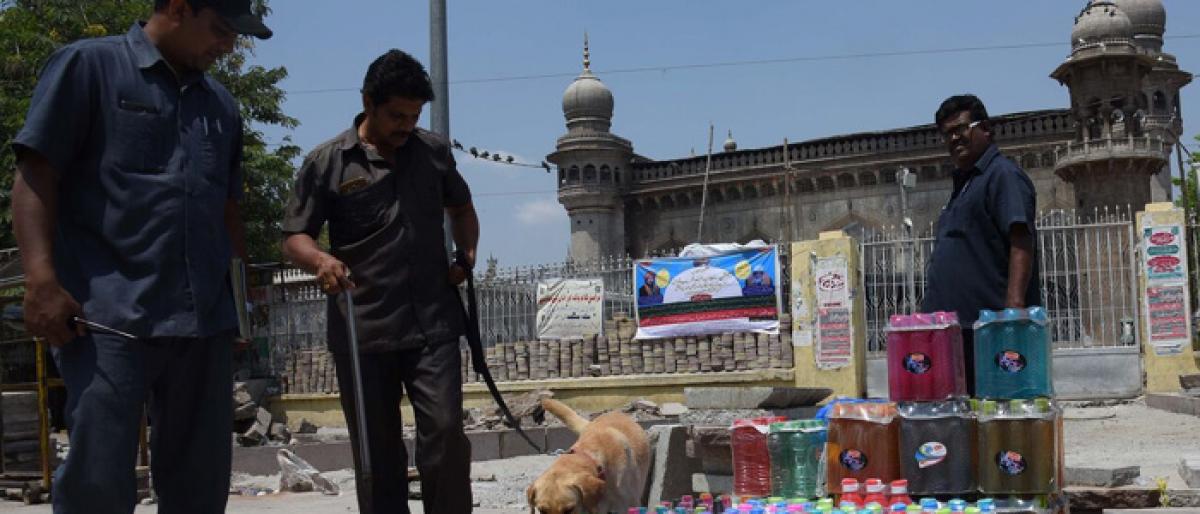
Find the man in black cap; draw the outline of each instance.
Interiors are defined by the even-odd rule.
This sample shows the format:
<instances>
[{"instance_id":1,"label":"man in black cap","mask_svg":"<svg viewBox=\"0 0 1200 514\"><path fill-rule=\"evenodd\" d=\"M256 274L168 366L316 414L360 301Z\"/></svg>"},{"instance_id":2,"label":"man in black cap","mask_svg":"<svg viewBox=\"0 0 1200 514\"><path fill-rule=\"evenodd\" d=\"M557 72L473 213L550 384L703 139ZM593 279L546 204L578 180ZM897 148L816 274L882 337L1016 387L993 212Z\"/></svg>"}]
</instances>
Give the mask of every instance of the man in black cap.
<instances>
[{"instance_id":1,"label":"man in black cap","mask_svg":"<svg viewBox=\"0 0 1200 514\"><path fill-rule=\"evenodd\" d=\"M55 514L131 514L136 503L135 463L139 422L147 401L151 425L152 473L161 513L223 513L229 488L231 410L230 406L232 342L237 320L228 275L232 255L245 255L238 202L242 191L242 119L233 96L204 72L219 58L232 52L239 34L267 38L272 34L251 11L250 0L156 0L150 21L133 25L125 35L78 41L55 51L42 70L25 124L12 143L18 162L12 197L14 228L25 272L25 315L28 332L49 342L68 390L67 417L72 451L56 472L52 495ZM75 316L135 335L136 340L85 330Z\"/></svg>"}]
</instances>

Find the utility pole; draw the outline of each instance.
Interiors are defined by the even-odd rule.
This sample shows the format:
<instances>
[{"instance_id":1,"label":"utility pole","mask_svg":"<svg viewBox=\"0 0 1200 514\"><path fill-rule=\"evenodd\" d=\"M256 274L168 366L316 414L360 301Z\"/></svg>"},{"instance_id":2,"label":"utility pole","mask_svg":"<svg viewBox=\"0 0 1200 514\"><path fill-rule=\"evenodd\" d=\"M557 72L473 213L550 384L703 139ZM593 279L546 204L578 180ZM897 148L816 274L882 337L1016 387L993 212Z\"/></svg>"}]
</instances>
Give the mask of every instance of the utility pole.
<instances>
[{"instance_id":1,"label":"utility pole","mask_svg":"<svg viewBox=\"0 0 1200 514\"><path fill-rule=\"evenodd\" d=\"M698 233L695 243L703 243L703 230L708 188L709 176L711 168L711 161L713 141L713 133L714 127L710 121L710 126L708 142L708 149L702 189L702 197L698 227Z\"/></svg>"},{"instance_id":2,"label":"utility pole","mask_svg":"<svg viewBox=\"0 0 1200 514\"><path fill-rule=\"evenodd\" d=\"M904 243L905 291L907 313L916 313L915 295L916 297L915 274L916 259L915 254L915 242L913 238L913 223L909 213L907 196L909 191L916 187L917 175L906 167L896 173L896 178L900 188L901 212L905 235Z\"/></svg>"},{"instance_id":3,"label":"utility pole","mask_svg":"<svg viewBox=\"0 0 1200 514\"><path fill-rule=\"evenodd\" d=\"M431 131L450 140L448 70L447 27L446 0L430 0L430 74L435 96L430 109ZM449 219L444 217L444 236L447 255L452 254L454 246L453 237Z\"/></svg>"}]
</instances>

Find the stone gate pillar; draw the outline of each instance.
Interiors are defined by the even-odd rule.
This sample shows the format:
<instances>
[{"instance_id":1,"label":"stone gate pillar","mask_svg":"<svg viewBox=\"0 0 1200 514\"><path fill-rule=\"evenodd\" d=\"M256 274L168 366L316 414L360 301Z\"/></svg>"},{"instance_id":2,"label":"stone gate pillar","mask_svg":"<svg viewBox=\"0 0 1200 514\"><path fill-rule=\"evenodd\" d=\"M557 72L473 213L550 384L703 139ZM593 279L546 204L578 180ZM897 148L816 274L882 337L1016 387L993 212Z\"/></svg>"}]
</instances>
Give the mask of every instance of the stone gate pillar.
<instances>
[{"instance_id":1,"label":"stone gate pillar","mask_svg":"<svg viewBox=\"0 0 1200 514\"><path fill-rule=\"evenodd\" d=\"M1138 261L1140 316L1139 330L1146 381L1145 392L1167 392L1180 390L1178 375L1198 372L1192 348L1193 333L1191 320L1185 212L1170 203L1153 203L1146 206L1146 210L1137 214L1137 223L1140 253Z\"/></svg>"},{"instance_id":2,"label":"stone gate pillar","mask_svg":"<svg viewBox=\"0 0 1200 514\"><path fill-rule=\"evenodd\" d=\"M856 241L842 231L821 233L818 240L793 243L790 255L791 290L790 307L795 381L797 387L829 387L838 395L862 397L866 390L866 334L865 309L861 279L859 247Z\"/></svg>"}]
</instances>

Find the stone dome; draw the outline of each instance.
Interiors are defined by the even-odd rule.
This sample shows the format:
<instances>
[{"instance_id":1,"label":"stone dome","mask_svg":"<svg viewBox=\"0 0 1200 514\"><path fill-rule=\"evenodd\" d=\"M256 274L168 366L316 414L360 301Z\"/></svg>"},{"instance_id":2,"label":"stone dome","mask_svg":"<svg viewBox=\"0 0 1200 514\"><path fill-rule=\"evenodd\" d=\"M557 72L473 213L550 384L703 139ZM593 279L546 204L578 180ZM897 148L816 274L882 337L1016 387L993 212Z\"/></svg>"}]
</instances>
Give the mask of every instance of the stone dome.
<instances>
[{"instance_id":1,"label":"stone dome","mask_svg":"<svg viewBox=\"0 0 1200 514\"><path fill-rule=\"evenodd\" d=\"M1107 0L1094 0L1080 14L1077 18L1071 36L1072 46L1114 39L1131 39L1134 35L1132 23L1127 15L1117 7L1113 1Z\"/></svg>"},{"instance_id":2,"label":"stone dome","mask_svg":"<svg viewBox=\"0 0 1200 514\"><path fill-rule=\"evenodd\" d=\"M1166 12L1161 0L1115 0L1116 7L1129 18L1135 35L1150 35L1162 37L1165 32L1166 18Z\"/></svg>"},{"instance_id":3,"label":"stone dome","mask_svg":"<svg viewBox=\"0 0 1200 514\"><path fill-rule=\"evenodd\" d=\"M611 120L613 114L614 102L612 93L589 69L585 69L565 91L562 104L564 114L568 120L586 117L598 117Z\"/></svg>"},{"instance_id":4,"label":"stone dome","mask_svg":"<svg viewBox=\"0 0 1200 514\"><path fill-rule=\"evenodd\" d=\"M732 152L737 150L737 144L732 135L732 131L730 129L727 139L724 141L723 146L725 152Z\"/></svg>"}]
</instances>

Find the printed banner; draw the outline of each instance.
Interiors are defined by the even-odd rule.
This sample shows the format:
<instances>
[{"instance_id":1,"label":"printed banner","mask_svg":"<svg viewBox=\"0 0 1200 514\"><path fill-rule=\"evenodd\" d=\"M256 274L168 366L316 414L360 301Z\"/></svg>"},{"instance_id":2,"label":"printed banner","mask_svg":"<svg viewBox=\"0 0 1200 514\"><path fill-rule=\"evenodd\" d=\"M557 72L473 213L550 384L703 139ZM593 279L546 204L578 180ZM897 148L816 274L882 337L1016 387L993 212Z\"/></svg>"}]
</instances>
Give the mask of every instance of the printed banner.
<instances>
[{"instance_id":1,"label":"printed banner","mask_svg":"<svg viewBox=\"0 0 1200 514\"><path fill-rule=\"evenodd\" d=\"M537 289L537 329L539 339L575 339L601 334L602 328L604 291L602 279L576 280L559 279L555 280L539 282Z\"/></svg>"},{"instance_id":2,"label":"printed banner","mask_svg":"<svg viewBox=\"0 0 1200 514\"><path fill-rule=\"evenodd\" d=\"M1190 344L1186 312L1187 306L1186 287L1181 284L1164 286L1152 286L1147 288L1147 310L1149 317L1149 338L1156 355L1174 355L1182 353L1184 344Z\"/></svg>"},{"instance_id":3,"label":"printed banner","mask_svg":"<svg viewBox=\"0 0 1200 514\"><path fill-rule=\"evenodd\" d=\"M814 356L818 369L835 369L849 366L853 358L851 315L851 306L849 290L849 267L846 259L840 255L816 260L813 270L813 284L817 298L816 341L817 346Z\"/></svg>"},{"instance_id":4,"label":"printed banner","mask_svg":"<svg viewBox=\"0 0 1200 514\"><path fill-rule=\"evenodd\" d=\"M686 336L731 332L778 333L781 293L779 285L778 253L776 247L770 246L707 256L686 258L681 257L640 260L634 268L633 281L637 296L638 339Z\"/></svg>"},{"instance_id":5,"label":"printed banner","mask_svg":"<svg viewBox=\"0 0 1200 514\"><path fill-rule=\"evenodd\" d=\"M1184 240L1182 227L1178 225L1170 226L1146 227L1143 231L1144 261L1147 280L1151 282L1174 281L1183 281L1186 275L1186 262L1183 251Z\"/></svg>"}]
</instances>

